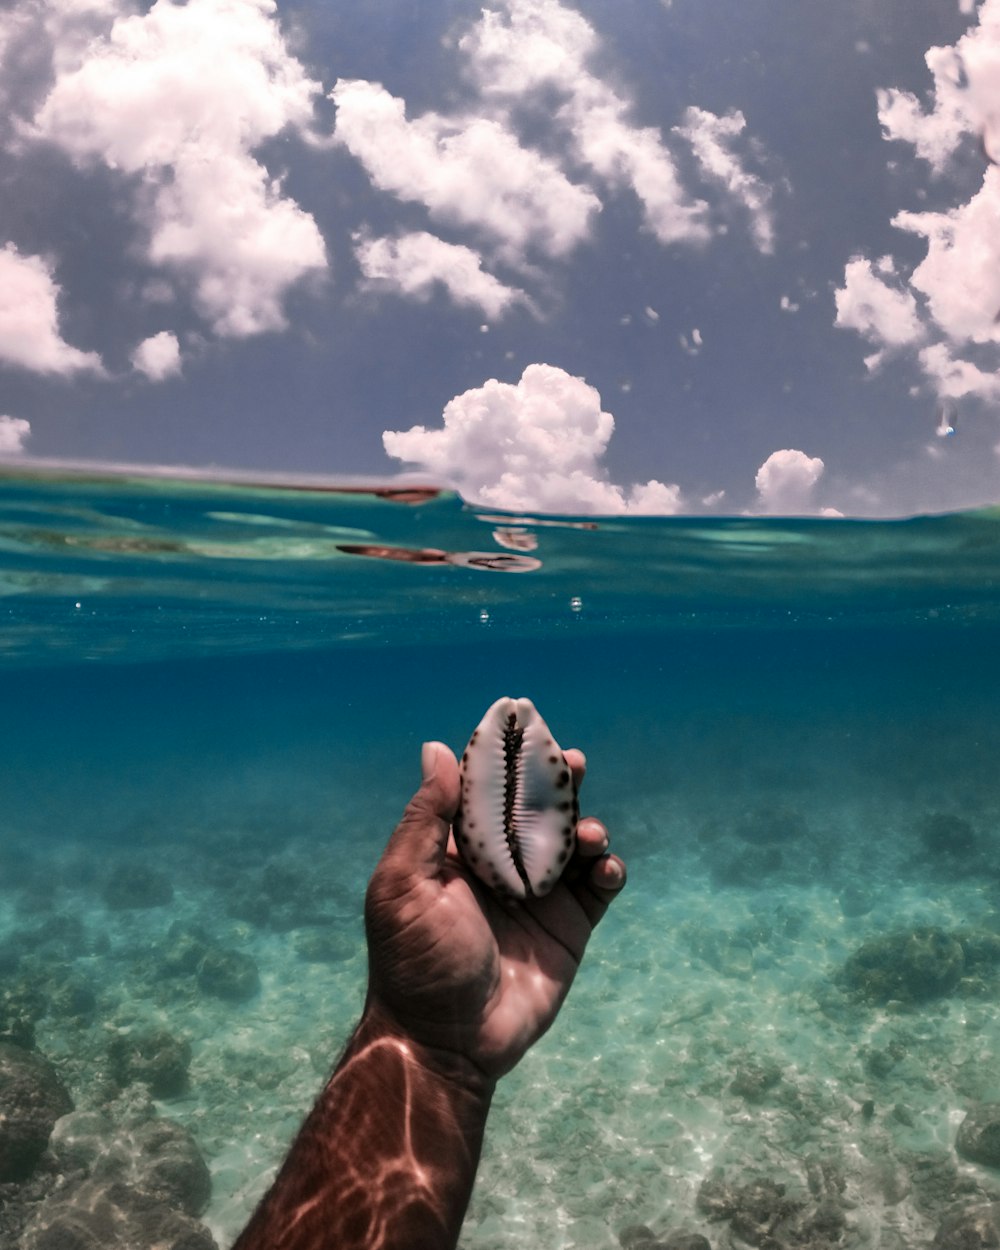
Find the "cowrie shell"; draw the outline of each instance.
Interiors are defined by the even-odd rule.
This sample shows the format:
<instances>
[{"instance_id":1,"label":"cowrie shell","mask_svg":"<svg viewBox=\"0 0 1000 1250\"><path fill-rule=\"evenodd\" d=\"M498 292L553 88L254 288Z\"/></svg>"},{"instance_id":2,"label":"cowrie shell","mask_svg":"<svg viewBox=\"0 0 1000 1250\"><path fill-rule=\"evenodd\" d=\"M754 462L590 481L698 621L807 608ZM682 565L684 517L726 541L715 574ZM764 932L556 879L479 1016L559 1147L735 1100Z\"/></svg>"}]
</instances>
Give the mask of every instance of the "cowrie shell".
<instances>
[{"instance_id":1,"label":"cowrie shell","mask_svg":"<svg viewBox=\"0 0 1000 1250\"><path fill-rule=\"evenodd\" d=\"M457 848L468 867L498 894L521 899L544 896L555 886L575 847L579 810L574 777L557 742L530 699L502 697L491 706L472 735L461 760L461 802L454 824Z\"/></svg>"}]
</instances>

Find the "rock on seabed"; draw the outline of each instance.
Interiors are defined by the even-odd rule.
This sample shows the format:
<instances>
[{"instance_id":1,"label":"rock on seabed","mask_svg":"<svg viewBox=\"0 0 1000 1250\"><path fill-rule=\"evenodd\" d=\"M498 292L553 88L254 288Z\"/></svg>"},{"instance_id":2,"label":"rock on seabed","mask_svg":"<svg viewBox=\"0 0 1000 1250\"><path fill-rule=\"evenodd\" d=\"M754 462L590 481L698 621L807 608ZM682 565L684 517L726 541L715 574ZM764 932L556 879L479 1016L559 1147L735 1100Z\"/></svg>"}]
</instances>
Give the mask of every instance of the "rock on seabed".
<instances>
[{"instance_id":1,"label":"rock on seabed","mask_svg":"<svg viewBox=\"0 0 1000 1250\"><path fill-rule=\"evenodd\" d=\"M43 1056L9 1043L0 1043L0 1182L22 1181L30 1177L45 1149L57 1119L73 1110L73 1103L52 1065Z\"/></svg>"}]
</instances>

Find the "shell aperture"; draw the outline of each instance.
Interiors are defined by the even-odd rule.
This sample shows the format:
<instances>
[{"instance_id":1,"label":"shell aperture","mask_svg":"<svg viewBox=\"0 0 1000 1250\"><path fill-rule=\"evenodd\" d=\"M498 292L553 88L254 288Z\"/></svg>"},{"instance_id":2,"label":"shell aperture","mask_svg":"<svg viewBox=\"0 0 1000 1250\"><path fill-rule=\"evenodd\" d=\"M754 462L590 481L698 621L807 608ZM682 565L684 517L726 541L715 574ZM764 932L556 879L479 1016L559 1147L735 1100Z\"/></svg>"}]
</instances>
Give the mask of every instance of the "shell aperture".
<instances>
[{"instance_id":1,"label":"shell aperture","mask_svg":"<svg viewBox=\"0 0 1000 1250\"><path fill-rule=\"evenodd\" d=\"M461 761L461 802L454 826L457 847L468 867L496 893L521 899L544 896L555 886L575 847L578 804L575 783L561 749L530 699L504 697L493 703L472 735Z\"/></svg>"}]
</instances>

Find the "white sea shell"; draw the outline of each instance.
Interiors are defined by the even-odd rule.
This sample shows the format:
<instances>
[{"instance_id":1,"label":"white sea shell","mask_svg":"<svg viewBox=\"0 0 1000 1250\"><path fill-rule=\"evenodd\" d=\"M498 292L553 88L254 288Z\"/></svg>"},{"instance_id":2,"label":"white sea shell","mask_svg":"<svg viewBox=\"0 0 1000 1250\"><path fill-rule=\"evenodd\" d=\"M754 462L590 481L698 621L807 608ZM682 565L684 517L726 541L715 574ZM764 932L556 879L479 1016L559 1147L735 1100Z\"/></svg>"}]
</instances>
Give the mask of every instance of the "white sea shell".
<instances>
[{"instance_id":1,"label":"white sea shell","mask_svg":"<svg viewBox=\"0 0 1000 1250\"><path fill-rule=\"evenodd\" d=\"M578 804L574 779L560 747L530 699L503 697L492 705L472 735L461 761L462 789L460 807L454 825L457 846L468 867L498 894L520 898L544 896L553 888L575 847Z\"/></svg>"}]
</instances>

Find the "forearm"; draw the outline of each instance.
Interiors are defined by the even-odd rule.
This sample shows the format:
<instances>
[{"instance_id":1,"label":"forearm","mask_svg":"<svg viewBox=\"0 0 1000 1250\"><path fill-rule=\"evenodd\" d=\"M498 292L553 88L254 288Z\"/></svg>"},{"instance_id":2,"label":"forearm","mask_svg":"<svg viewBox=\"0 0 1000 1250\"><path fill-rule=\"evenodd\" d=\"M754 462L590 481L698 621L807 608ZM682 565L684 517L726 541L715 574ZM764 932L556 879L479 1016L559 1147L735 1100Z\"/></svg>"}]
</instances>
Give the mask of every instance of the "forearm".
<instances>
[{"instance_id":1,"label":"forearm","mask_svg":"<svg viewBox=\"0 0 1000 1250\"><path fill-rule=\"evenodd\" d=\"M409 1041L369 1006L330 1081L303 1126L279 1175L232 1250L453 1250L472 1190L493 1084L463 1060L432 1052Z\"/></svg>"}]
</instances>

